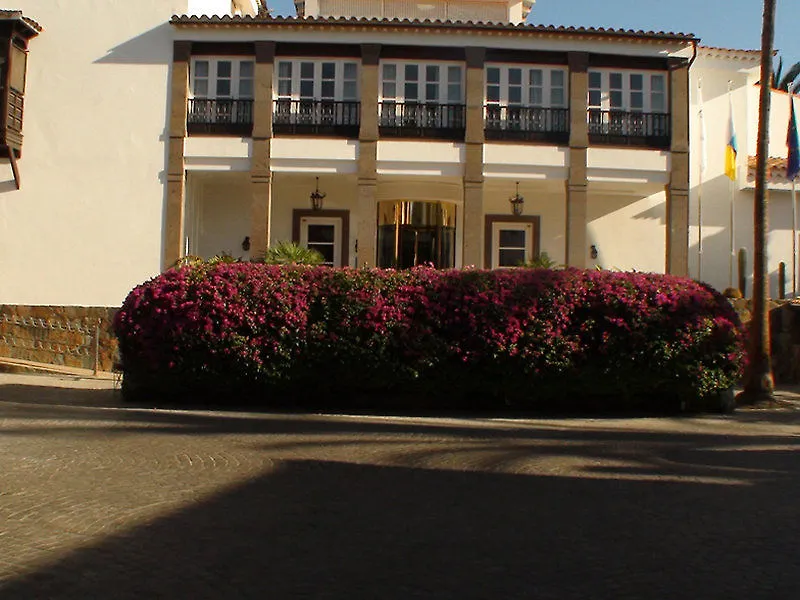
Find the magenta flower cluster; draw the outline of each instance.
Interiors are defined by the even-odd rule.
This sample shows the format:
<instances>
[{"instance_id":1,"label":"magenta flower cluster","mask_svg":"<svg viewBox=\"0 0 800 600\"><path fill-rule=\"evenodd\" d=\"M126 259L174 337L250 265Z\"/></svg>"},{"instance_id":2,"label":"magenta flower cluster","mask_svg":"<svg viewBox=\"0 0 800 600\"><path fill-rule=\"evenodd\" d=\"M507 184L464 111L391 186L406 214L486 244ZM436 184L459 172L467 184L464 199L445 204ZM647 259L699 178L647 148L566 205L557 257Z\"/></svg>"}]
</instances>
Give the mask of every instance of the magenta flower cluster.
<instances>
[{"instance_id":1,"label":"magenta flower cluster","mask_svg":"<svg viewBox=\"0 0 800 600\"><path fill-rule=\"evenodd\" d=\"M524 402L546 395L570 393L634 394L671 393L702 397L734 385L742 367L742 334L738 318L726 299L710 288L693 280L664 275L597 271L532 269L440 271L424 267L405 271L314 267L283 267L242 263L188 266L171 270L133 289L117 315L115 326L127 381L156 385L167 380L185 385L245 386L258 392L261 404L269 404L271 392L299 388L343 392L399 391L440 395L445 404L470 393Z\"/></svg>"}]
</instances>

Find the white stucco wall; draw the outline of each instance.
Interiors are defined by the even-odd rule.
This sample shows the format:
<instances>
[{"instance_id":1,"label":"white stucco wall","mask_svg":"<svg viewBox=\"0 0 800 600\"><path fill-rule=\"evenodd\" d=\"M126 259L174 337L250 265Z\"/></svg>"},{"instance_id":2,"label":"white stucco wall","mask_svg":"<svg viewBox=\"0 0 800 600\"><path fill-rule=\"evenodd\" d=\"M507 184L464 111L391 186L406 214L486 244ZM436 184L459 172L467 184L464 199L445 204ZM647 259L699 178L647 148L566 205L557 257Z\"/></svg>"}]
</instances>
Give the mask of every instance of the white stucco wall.
<instances>
[{"instance_id":1,"label":"white stucco wall","mask_svg":"<svg viewBox=\"0 0 800 600\"><path fill-rule=\"evenodd\" d=\"M31 42L26 95L23 156L19 162L23 189L14 190L9 164L0 164L0 304L119 305L134 285L160 272L164 200L165 138L168 80L172 51L171 15L186 10L186 0L19 0L13 5L41 24L45 30Z\"/></svg>"},{"instance_id":2,"label":"white stucco wall","mask_svg":"<svg viewBox=\"0 0 800 600\"><path fill-rule=\"evenodd\" d=\"M759 69L757 58L747 61L733 55L727 59L700 55L691 73L691 190L689 262L691 274L722 290L730 285L737 286L738 272L736 256L742 247L747 253L747 294L752 292L753 233L753 185L747 178L748 155L755 155L758 125ZM769 230L767 243L770 296L778 296L778 266L781 261L787 264L787 290L791 292L792 234L790 186L781 183L769 185ZM789 95L773 91L771 97L769 157L787 157L786 138L789 109ZM735 127L739 149L736 180L733 184L724 174L725 147L728 139L729 85L731 89ZM707 168L701 178L700 166L701 156L699 106L699 83L702 87L703 108L705 116ZM702 269L699 265L700 250L700 234L702 234ZM800 104L795 97L795 111L800 110ZM734 232L731 237L731 218L733 214Z\"/></svg>"}]
</instances>

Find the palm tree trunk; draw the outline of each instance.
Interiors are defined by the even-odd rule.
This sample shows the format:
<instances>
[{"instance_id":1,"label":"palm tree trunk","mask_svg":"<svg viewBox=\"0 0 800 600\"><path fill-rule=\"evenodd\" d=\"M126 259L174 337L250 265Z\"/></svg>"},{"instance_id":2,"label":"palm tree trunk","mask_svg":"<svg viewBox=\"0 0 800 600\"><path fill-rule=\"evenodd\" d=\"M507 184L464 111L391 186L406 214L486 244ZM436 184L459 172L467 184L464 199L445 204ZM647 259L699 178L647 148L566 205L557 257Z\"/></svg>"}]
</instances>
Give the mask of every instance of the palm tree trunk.
<instances>
[{"instance_id":1,"label":"palm tree trunk","mask_svg":"<svg viewBox=\"0 0 800 600\"><path fill-rule=\"evenodd\" d=\"M768 300L766 239L768 222L766 196L766 164L768 152L769 118L771 86L770 82L774 33L776 0L764 0L761 58L761 75L755 194L754 199L754 263L753 312L750 331L749 364L742 401L751 402L772 399L774 388L771 364Z\"/></svg>"}]
</instances>

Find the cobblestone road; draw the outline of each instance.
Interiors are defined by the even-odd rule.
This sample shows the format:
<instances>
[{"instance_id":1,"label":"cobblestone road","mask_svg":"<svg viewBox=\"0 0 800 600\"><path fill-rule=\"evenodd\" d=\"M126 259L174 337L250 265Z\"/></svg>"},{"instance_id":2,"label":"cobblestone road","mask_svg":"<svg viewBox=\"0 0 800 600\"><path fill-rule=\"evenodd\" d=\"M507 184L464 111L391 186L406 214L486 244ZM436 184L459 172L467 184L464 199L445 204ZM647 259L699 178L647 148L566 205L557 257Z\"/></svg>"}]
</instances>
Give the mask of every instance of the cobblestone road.
<instances>
[{"instance_id":1,"label":"cobblestone road","mask_svg":"<svg viewBox=\"0 0 800 600\"><path fill-rule=\"evenodd\" d=\"M161 411L123 407L109 384L42 377L0 375L0 599L186 598L441 599L587 598L792 599L800 597L800 411L741 411L732 417L530 420L366 417Z\"/></svg>"}]
</instances>

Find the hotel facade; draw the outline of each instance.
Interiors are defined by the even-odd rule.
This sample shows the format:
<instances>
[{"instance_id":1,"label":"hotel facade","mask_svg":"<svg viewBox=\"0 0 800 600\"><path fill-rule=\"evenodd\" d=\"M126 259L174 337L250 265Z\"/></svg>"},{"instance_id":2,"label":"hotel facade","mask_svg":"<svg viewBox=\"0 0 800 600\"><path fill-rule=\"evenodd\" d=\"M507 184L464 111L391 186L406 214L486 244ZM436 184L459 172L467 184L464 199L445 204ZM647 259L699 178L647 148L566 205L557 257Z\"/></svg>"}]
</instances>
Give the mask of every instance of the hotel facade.
<instances>
[{"instance_id":1,"label":"hotel facade","mask_svg":"<svg viewBox=\"0 0 800 600\"><path fill-rule=\"evenodd\" d=\"M0 182L0 305L118 306L132 287L189 255L255 258L280 240L317 248L333 266L510 268L545 253L558 264L699 276L721 290L732 282L732 257L752 244L752 178L747 157L755 153L758 53L705 47L690 34L525 25L532 1L311 0L297 3L297 17L271 17L257 0L69 0L18 0L15 11L0 11L6 34L4 150ZM776 295L778 261L791 263L792 225L788 183L779 179L790 97L776 95L772 148L776 158L771 199L770 268ZM740 146L737 181L723 176L729 105L733 106Z\"/></svg>"}]
</instances>

